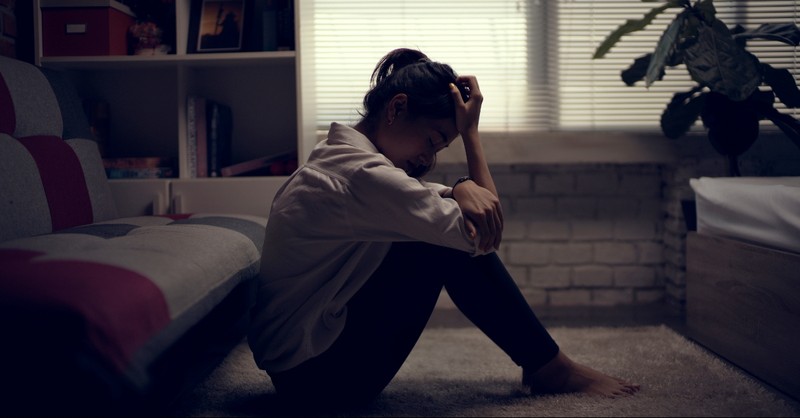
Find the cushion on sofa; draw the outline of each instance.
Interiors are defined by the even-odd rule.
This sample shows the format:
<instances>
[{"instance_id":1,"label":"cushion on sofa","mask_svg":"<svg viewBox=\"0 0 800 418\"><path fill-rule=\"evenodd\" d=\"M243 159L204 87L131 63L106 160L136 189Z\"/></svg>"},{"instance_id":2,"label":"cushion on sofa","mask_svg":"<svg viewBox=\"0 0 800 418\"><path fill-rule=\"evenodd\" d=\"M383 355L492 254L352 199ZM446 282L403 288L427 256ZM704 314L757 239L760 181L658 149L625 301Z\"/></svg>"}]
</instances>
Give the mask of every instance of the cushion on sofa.
<instances>
[{"instance_id":1,"label":"cushion on sofa","mask_svg":"<svg viewBox=\"0 0 800 418\"><path fill-rule=\"evenodd\" d=\"M24 62L0 56L0 75L2 79L0 85L0 132L8 134L18 138L32 136L52 136L61 137L63 130L63 123L57 98L54 91L44 74L36 67Z\"/></svg>"},{"instance_id":2,"label":"cushion on sofa","mask_svg":"<svg viewBox=\"0 0 800 418\"><path fill-rule=\"evenodd\" d=\"M59 86L59 94L73 97L58 99L48 79L36 66L0 56L0 155L0 188L3 196L0 205L0 241L55 231L65 228L115 218L117 212L103 168L96 142L86 138L74 138L66 141L61 137L65 133L60 103L79 103L74 91L64 86ZM88 132L75 117L70 116L71 132ZM54 73L50 78L59 79Z\"/></svg>"},{"instance_id":3,"label":"cushion on sofa","mask_svg":"<svg viewBox=\"0 0 800 418\"><path fill-rule=\"evenodd\" d=\"M241 215L184 215L172 217L161 216L125 218L62 230L56 233L16 239L0 244L0 306L24 309L49 309L69 317L80 318L80 335L76 336L84 352L96 353L93 367L121 375L131 387L145 389L150 382L149 369L155 359L222 300L235 286L257 275L266 222L264 218ZM51 329L39 329L39 333L58 332ZM25 321L18 316L14 321Z\"/></svg>"}]
</instances>

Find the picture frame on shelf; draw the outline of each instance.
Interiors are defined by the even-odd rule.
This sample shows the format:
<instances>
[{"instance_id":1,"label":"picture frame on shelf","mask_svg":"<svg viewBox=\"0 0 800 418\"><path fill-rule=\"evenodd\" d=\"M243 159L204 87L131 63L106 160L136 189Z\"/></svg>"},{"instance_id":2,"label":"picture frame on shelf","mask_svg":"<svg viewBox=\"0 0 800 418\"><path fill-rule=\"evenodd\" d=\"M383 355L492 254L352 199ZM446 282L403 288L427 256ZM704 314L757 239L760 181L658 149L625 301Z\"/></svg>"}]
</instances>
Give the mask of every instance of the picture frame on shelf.
<instances>
[{"instance_id":1,"label":"picture frame on shelf","mask_svg":"<svg viewBox=\"0 0 800 418\"><path fill-rule=\"evenodd\" d=\"M190 32L188 52L234 52L243 50L244 26L247 11L245 6L246 0L194 0L192 6L192 10L190 22Z\"/></svg>"}]
</instances>

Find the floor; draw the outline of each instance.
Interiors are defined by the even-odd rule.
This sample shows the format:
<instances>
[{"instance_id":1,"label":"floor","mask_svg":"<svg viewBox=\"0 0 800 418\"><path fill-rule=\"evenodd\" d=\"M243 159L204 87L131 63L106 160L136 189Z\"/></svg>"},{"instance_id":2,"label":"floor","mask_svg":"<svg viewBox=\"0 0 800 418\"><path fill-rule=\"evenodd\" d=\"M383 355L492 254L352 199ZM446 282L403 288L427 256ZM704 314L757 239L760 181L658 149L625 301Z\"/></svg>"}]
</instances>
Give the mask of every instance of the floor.
<instances>
[{"instance_id":1,"label":"floor","mask_svg":"<svg viewBox=\"0 0 800 418\"><path fill-rule=\"evenodd\" d=\"M546 327L577 327L600 326L616 327L629 326L666 325L680 334L687 336L685 322L682 316L676 312L675 308L660 304L611 307L534 307L537 316ZM445 295L440 301L428 324L429 327L466 327L473 326ZM766 384L768 390L792 403L799 402Z\"/></svg>"},{"instance_id":2,"label":"floor","mask_svg":"<svg viewBox=\"0 0 800 418\"><path fill-rule=\"evenodd\" d=\"M578 327L601 326L613 327L632 326L665 325L672 329L679 334L691 340L683 315L677 312L676 308L667 306L663 304L649 304L651 305L604 307L534 307L535 314L546 327ZM440 302L428 323L428 327L462 327L473 326L469 320L445 297ZM721 357L721 360L762 382L773 393L791 403L795 403L799 401L743 370Z\"/></svg>"}]
</instances>

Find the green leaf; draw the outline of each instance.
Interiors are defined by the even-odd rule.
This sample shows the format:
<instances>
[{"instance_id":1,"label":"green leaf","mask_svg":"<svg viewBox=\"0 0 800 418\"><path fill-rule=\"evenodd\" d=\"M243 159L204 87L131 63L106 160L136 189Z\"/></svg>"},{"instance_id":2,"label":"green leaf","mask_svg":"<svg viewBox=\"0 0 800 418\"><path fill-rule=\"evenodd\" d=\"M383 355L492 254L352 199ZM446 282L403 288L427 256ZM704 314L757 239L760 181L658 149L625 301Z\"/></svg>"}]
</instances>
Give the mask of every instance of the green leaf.
<instances>
[{"instance_id":1,"label":"green leaf","mask_svg":"<svg viewBox=\"0 0 800 418\"><path fill-rule=\"evenodd\" d=\"M661 119L661 125L662 131L669 139L677 139L686 133L699 117L704 107L706 98L704 93L697 94L703 88L698 86L687 92L676 93L662 114Z\"/></svg>"},{"instance_id":2,"label":"green leaf","mask_svg":"<svg viewBox=\"0 0 800 418\"><path fill-rule=\"evenodd\" d=\"M741 24L736 24L731 30L732 37L733 37L737 44L741 46L742 48L746 48L747 44L747 39L738 35L747 31Z\"/></svg>"},{"instance_id":3,"label":"green leaf","mask_svg":"<svg viewBox=\"0 0 800 418\"><path fill-rule=\"evenodd\" d=\"M763 24L753 31L747 31L735 34L734 38L738 40L756 39L757 38L771 40L781 42L792 46L796 46L800 45L800 28L793 23L770 23Z\"/></svg>"},{"instance_id":4,"label":"green leaf","mask_svg":"<svg viewBox=\"0 0 800 418\"><path fill-rule=\"evenodd\" d=\"M764 116L770 120L788 136L796 146L800 147L800 123L790 115L780 113L780 112L773 108Z\"/></svg>"},{"instance_id":5,"label":"green leaf","mask_svg":"<svg viewBox=\"0 0 800 418\"><path fill-rule=\"evenodd\" d=\"M788 69L774 69L771 65L762 63L762 71L764 75L764 82L770 86L775 94L783 104L790 108L796 108L800 107L800 91L795 82L794 78Z\"/></svg>"},{"instance_id":6,"label":"green leaf","mask_svg":"<svg viewBox=\"0 0 800 418\"><path fill-rule=\"evenodd\" d=\"M749 97L761 83L760 63L757 58L735 42L727 27L720 20L715 20L712 25L702 24L697 27L697 40L685 49L684 62L692 78L701 85L709 87L712 91L720 93L735 101L741 101Z\"/></svg>"},{"instance_id":7,"label":"green leaf","mask_svg":"<svg viewBox=\"0 0 800 418\"><path fill-rule=\"evenodd\" d=\"M643 29L652 22L654 18L667 9L671 7L676 7L672 1L666 4L656 7L649 12L641 19L636 20L632 19L628 19L625 23L610 33L606 39L600 44L593 55L593 59L602 58L624 35L638 31Z\"/></svg>"},{"instance_id":8,"label":"green leaf","mask_svg":"<svg viewBox=\"0 0 800 418\"><path fill-rule=\"evenodd\" d=\"M625 70L621 71L621 77L624 83L629 86L633 86L638 81L642 80L646 76L652 54L648 53L635 59L633 63Z\"/></svg>"},{"instance_id":9,"label":"green leaf","mask_svg":"<svg viewBox=\"0 0 800 418\"><path fill-rule=\"evenodd\" d=\"M694 10L701 16L703 20L709 24L716 20L716 11L712 0L701 0L694 6Z\"/></svg>"},{"instance_id":10,"label":"green leaf","mask_svg":"<svg viewBox=\"0 0 800 418\"><path fill-rule=\"evenodd\" d=\"M665 62L665 66L674 67L683 64L684 56L684 52L685 46L679 39L670 52Z\"/></svg>"},{"instance_id":11,"label":"green leaf","mask_svg":"<svg viewBox=\"0 0 800 418\"><path fill-rule=\"evenodd\" d=\"M686 10L679 14L668 26L662 35L658 43L652 58L651 59L646 74L646 86L649 87L655 81L663 78L665 65L667 60L671 55L675 49L677 38L690 11Z\"/></svg>"}]
</instances>

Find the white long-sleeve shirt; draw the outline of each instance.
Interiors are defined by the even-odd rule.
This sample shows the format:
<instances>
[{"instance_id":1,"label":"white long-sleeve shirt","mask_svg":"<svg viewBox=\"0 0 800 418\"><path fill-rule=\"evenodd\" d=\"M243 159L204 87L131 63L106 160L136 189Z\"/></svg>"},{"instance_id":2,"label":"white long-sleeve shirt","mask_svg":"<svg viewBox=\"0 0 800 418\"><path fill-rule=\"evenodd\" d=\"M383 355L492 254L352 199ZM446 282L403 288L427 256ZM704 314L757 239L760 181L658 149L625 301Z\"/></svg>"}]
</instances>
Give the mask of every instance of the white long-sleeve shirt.
<instances>
[{"instance_id":1,"label":"white long-sleeve shirt","mask_svg":"<svg viewBox=\"0 0 800 418\"><path fill-rule=\"evenodd\" d=\"M426 182L410 177L376 149L369 139L351 127L333 123L327 139L316 146L306 163L293 174L276 194L269 217L262 257L256 304L253 309L249 341L257 365L268 372L284 371L320 354L329 348L344 328L347 312L346 304L381 264L392 243L398 241L420 241L461 250L476 255L484 254L476 245L479 238L469 239L463 216L456 201L450 198L452 189L444 185Z\"/></svg>"}]
</instances>

